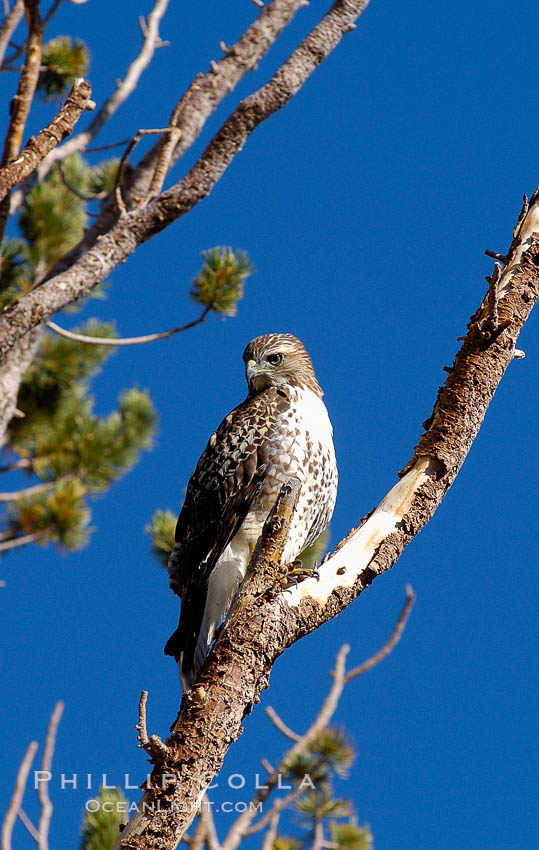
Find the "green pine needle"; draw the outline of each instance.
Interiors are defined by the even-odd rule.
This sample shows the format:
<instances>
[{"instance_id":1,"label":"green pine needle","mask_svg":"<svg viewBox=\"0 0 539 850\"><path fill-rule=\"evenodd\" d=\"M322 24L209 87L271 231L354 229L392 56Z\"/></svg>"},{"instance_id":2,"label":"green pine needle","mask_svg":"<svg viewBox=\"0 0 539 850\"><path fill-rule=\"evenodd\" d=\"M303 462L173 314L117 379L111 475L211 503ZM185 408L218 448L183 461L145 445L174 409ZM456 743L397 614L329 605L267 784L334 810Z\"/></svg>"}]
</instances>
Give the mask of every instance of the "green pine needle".
<instances>
[{"instance_id":1,"label":"green pine needle","mask_svg":"<svg viewBox=\"0 0 539 850\"><path fill-rule=\"evenodd\" d=\"M152 552L163 567L167 567L169 557L175 542L175 530L177 519L176 515L169 510L157 510L152 517L149 523L144 530L150 535Z\"/></svg>"},{"instance_id":2,"label":"green pine needle","mask_svg":"<svg viewBox=\"0 0 539 850\"><path fill-rule=\"evenodd\" d=\"M65 159L63 166L63 179L58 165L54 166L44 180L36 184L26 196L22 205L19 220L19 226L23 236L28 244L29 259L34 268L41 273L51 266L80 241L87 223L86 203L71 190L70 186L83 194L87 194L90 170L80 155L75 154Z\"/></svg>"},{"instance_id":3,"label":"green pine needle","mask_svg":"<svg viewBox=\"0 0 539 850\"><path fill-rule=\"evenodd\" d=\"M358 826L356 819L351 818L347 823L341 824L330 822L329 827L332 845L335 845L336 850L373 850L374 847L372 834L367 826Z\"/></svg>"},{"instance_id":4,"label":"green pine needle","mask_svg":"<svg viewBox=\"0 0 539 850\"><path fill-rule=\"evenodd\" d=\"M355 757L355 751L349 742L346 734L344 730L333 727L328 727L317 735L311 744L310 750L328 762L337 775L343 778L347 776L352 763Z\"/></svg>"},{"instance_id":5,"label":"green pine needle","mask_svg":"<svg viewBox=\"0 0 539 850\"><path fill-rule=\"evenodd\" d=\"M126 821L127 800L119 788L109 789L101 788L96 799L100 807L95 812L85 811L81 827L81 835L79 850L111 850L118 839L120 828ZM103 808L104 804L108 804L106 809Z\"/></svg>"},{"instance_id":6,"label":"green pine needle","mask_svg":"<svg viewBox=\"0 0 539 850\"><path fill-rule=\"evenodd\" d=\"M107 196L111 194L114 188L120 160L116 158L105 160L93 168L89 174L88 187L88 192L89 196L97 196L102 195Z\"/></svg>"},{"instance_id":7,"label":"green pine needle","mask_svg":"<svg viewBox=\"0 0 539 850\"><path fill-rule=\"evenodd\" d=\"M195 302L223 315L230 316L236 315L238 301L243 295L243 282L255 271L245 252L238 250L234 251L231 247L215 247L202 253L203 259L203 266L193 282L190 295Z\"/></svg>"},{"instance_id":8,"label":"green pine needle","mask_svg":"<svg viewBox=\"0 0 539 850\"><path fill-rule=\"evenodd\" d=\"M87 46L80 40L65 36L57 36L44 45L42 56L42 65L37 88L46 100L66 94L72 86L75 79L79 77L85 77L89 68L90 56Z\"/></svg>"},{"instance_id":9,"label":"green pine needle","mask_svg":"<svg viewBox=\"0 0 539 850\"><path fill-rule=\"evenodd\" d=\"M294 838L286 837L277 837L273 845L272 850L300 850L301 846L301 842Z\"/></svg>"},{"instance_id":10,"label":"green pine needle","mask_svg":"<svg viewBox=\"0 0 539 850\"><path fill-rule=\"evenodd\" d=\"M0 311L10 303L27 292L29 288L30 273L27 248L26 244L23 240L15 238L7 238L2 241L0 275Z\"/></svg>"}]
</instances>

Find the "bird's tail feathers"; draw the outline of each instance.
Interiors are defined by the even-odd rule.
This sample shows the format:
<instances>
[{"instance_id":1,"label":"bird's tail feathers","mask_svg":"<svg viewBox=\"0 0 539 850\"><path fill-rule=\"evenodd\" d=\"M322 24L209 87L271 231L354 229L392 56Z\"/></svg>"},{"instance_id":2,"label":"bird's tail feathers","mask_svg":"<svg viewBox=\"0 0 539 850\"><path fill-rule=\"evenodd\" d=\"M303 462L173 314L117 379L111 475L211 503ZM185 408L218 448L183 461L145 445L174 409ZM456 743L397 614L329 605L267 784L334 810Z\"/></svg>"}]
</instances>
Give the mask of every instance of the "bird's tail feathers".
<instances>
[{"instance_id":1,"label":"bird's tail feathers","mask_svg":"<svg viewBox=\"0 0 539 850\"><path fill-rule=\"evenodd\" d=\"M205 658L205 654L201 657L198 647L199 637L203 622L207 593L207 588L198 586L196 594L188 594L182 602L178 627L169 638L164 648L164 653L174 657L178 663L184 691L189 689L193 681L199 673Z\"/></svg>"}]
</instances>

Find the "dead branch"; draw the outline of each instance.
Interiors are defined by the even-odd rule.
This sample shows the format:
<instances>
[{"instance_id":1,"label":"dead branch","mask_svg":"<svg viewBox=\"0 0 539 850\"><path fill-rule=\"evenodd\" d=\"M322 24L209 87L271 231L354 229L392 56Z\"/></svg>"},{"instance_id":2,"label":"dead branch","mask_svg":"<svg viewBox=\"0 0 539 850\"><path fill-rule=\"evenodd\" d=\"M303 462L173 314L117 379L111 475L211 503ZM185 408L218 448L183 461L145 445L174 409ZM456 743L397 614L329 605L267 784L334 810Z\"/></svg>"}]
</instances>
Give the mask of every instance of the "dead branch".
<instances>
[{"instance_id":1,"label":"dead branch","mask_svg":"<svg viewBox=\"0 0 539 850\"><path fill-rule=\"evenodd\" d=\"M154 760L160 759L162 761L170 755L167 747L163 743L159 736L155 735L148 737L147 728L146 711L148 692L143 690L140 695L138 711L138 722L135 728L137 731L138 746L142 749Z\"/></svg>"},{"instance_id":2,"label":"dead branch","mask_svg":"<svg viewBox=\"0 0 539 850\"><path fill-rule=\"evenodd\" d=\"M91 87L81 78L76 80L66 101L58 113L46 127L36 137L31 137L20 155L0 170L0 201L4 198L13 186L19 183L32 173L42 159L67 136L71 134L75 124L84 110L89 108Z\"/></svg>"},{"instance_id":3,"label":"dead branch","mask_svg":"<svg viewBox=\"0 0 539 850\"><path fill-rule=\"evenodd\" d=\"M10 503L19 501L25 498L40 494L55 487L59 480L52 481L46 481L29 487L23 488L17 491L4 492L0 492L0 503ZM69 476L63 476L61 480L66 480L64 479Z\"/></svg>"},{"instance_id":4,"label":"dead branch","mask_svg":"<svg viewBox=\"0 0 539 850\"><path fill-rule=\"evenodd\" d=\"M143 72L151 62L156 48L161 45L159 34L159 24L166 11L169 0L156 0L153 8L148 17L143 30L143 42L139 53L129 67L124 78L117 86L115 90L98 111L87 129L74 137L60 147L53 150L42 164L39 170L39 176L42 180L55 162L77 152L85 150L90 143L135 89Z\"/></svg>"},{"instance_id":5,"label":"dead branch","mask_svg":"<svg viewBox=\"0 0 539 850\"><path fill-rule=\"evenodd\" d=\"M40 818L38 824L38 846L39 850L48 850L48 836L53 807L48 790L48 782L38 782L38 796L41 808ZM43 756L41 766L41 771L46 772L50 772L54 753L57 731L64 709L64 702L59 700L56 704L50 719L47 731Z\"/></svg>"},{"instance_id":6,"label":"dead branch","mask_svg":"<svg viewBox=\"0 0 539 850\"><path fill-rule=\"evenodd\" d=\"M7 811L3 822L1 834L1 846L2 850L12 850L12 846L11 842L13 829L21 805L25 790L29 772L38 747L38 743L34 741L29 744L18 771L14 791Z\"/></svg>"},{"instance_id":7,"label":"dead branch","mask_svg":"<svg viewBox=\"0 0 539 850\"><path fill-rule=\"evenodd\" d=\"M69 331L50 321L46 323L48 327L57 334L71 340L96 345L122 346L129 345L143 344L169 338L173 335L180 333L192 328L205 321L206 317L211 310L211 306L207 306L197 319L185 324L166 331L135 337L115 338L106 338L94 337ZM2 494L0 494L0 501L2 501Z\"/></svg>"},{"instance_id":8,"label":"dead branch","mask_svg":"<svg viewBox=\"0 0 539 850\"><path fill-rule=\"evenodd\" d=\"M170 169L200 136L206 122L222 101L245 75L255 68L301 7L305 5L305 0L272 0L261 12L258 18L246 30L235 44L227 48L225 55L216 63L218 70L212 69L208 73L197 75L174 110L177 114L177 127L180 132L179 139L168 164ZM114 225L118 217L118 211L114 201L105 204L96 221L77 246L56 264L50 275L56 275L68 269ZM161 166L157 164L165 139L156 143L138 164L134 172L125 182L125 190L132 198L145 198L149 192L152 178L158 179L161 172ZM162 156L169 161L166 151ZM43 165L39 172L42 177Z\"/></svg>"},{"instance_id":9,"label":"dead branch","mask_svg":"<svg viewBox=\"0 0 539 850\"><path fill-rule=\"evenodd\" d=\"M0 552L3 552L39 541L47 537L51 530L50 528L23 535L8 538L0 542Z\"/></svg>"},{"instance_id":10,"label":"dead branch","mask_svg":"<svg viewBox=\"0 0 539 850\"><path fill-rule=\"evenodd\" d=\"M331 9L278 70L267 84L240 104L221 128L188 174L177 184L143 207L129 212L118 220L115 226L66 271L53 277L54 269L42 284L18 303L10 306L0 318L0 358L39 320L46 319L63 307L86 294L141 244L190 210L209 193L257 126L289 102L313 72L353 27L355 21L368 5L368 0L336 0Z\"/></svg>"},{"instance_id":11,"label":"dead branch","mask_svg":"<svg viewBox=\"0 0 539 850\"><path fill-rule=\"evenodd\" d=\"M2 158L0 164L1 168L8 165L17 155L21 145L23 134L40 73L43 36L43 27L39 7L39 0L25 0L25 9L29 33L27 43L25 62L20 76L17 91L11 102L10 109L10 120L4 143ZM6 194L0 204L0 243L3 237L9 211L9 200Z\"/></svg>"},{"instance_id":12,"label":"dead branch","mask_svg":"<svg viewBox=\"0 0 539 850\"><path fill-rule=\"evenodd\" d=\"M24 10L24 0L16 0L12 8L5 18L0 27L0 65L2 64L4 55L13 33L17 27L22 17Z\"/></svg>"},{"instance_id":13,"label":"dead branch","mask_svg":"<svg viewBox=\"0 0 539 850\"><path fill-rule=\"evenodd\" d=\"M320 580L307 579L296 588L276 595L268 592L279 555L286 516L271 517L257 549L257 568L249 574L239 593L236 608L217 641L196 684L203 696L197 700L185 696L168 745L171 759L155 768L142 802L150 806L163 799L173 809L175 801L182 801L182 812L169 810L135 815L116 847L134 850L159 841L161 848L173 847L194 816L198 796L205 786L204 778L220 770L225 753L241 731L242 722L268 684L268 675L275 660L287 647L342 611L380 574L393 566L406 546L433 515L464 462L498 384L513 357L517 337L539 295L539 190L525 207L519 221L508 262L497 283L498 313L506 329L486 345L477 323L489 306L489 293L469 324L468 333L439 395L429 425L397 483L358 529L354 530L319 568ZM344 661L348 648L342 647L335 666L332 687L311 730L328 723L346 680ZM410 610L406 608L389 643L398 641L399 629ZM411 592L406 605L411 605Z\"/></svg>"},{"instance_id":14,"label":"dead branch","mask_svg":"<svg viewBox=\"0 0 539 850\"><path fill-rule=\"evenodd\" d=\"M351 670L345 675L344 684L372 669L391 653L400 640L404 631L416 597L414 592L410 585L406 585L406 601L390 638L382 648L372 656L364 662Z\"/></svg>"},{"instance_id":15,"label":"dead branch","mask_svg":"<svg viewBox=\"0 0 539 850\"><path fill-rule=\"evenodd\" d=\"M297 742L301 739L301 736L294 732L287 726L274 709L270 705L264 709L267 716L276 728L286 737L290 740Z\"/></svg>"}]
</instances>

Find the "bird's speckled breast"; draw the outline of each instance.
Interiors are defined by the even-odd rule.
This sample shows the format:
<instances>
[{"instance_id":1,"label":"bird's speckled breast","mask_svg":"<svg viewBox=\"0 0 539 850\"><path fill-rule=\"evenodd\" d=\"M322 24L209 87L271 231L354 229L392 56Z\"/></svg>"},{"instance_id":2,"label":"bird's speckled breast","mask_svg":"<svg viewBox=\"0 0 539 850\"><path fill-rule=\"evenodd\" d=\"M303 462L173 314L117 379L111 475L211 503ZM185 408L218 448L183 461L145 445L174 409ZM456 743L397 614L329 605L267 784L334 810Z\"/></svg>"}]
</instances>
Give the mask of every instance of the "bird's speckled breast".
<instances>
[{"instance_id":1,"label":"bird's speckled breast","mask_svg":"<svg viewBox=\"0 0 539 850\"><path fill-rule=\"evenodd\" d=\"M274 504L281 486L291 477L296 477L301 481L302 487L291 525L289 541L283 555L284 562L292 561L323 532L329 523L334 509L338 479L331 424L324 402L314 393L306 389L289 388L290 408L278 417L271 437L270 458L262 487L245 520L239 533L246 538L251 546L255 545L268 514Z\"/></svg>"}]
</instances>

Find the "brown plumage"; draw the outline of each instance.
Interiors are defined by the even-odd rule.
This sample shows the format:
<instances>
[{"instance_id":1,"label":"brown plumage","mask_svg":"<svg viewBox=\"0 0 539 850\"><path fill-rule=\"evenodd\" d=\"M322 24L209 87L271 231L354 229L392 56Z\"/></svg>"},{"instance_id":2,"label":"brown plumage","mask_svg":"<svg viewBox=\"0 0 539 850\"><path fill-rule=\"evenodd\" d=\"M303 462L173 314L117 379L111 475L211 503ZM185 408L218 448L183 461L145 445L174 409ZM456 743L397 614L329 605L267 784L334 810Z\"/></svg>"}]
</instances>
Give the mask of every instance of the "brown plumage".
<instances>
[{"instance_id":1,"label":"brown plumage","mask_svg":"<svg viewBox=\"0 0 539 850\"><path fill-rule=\"evenodd\" d=\"M336 496L337 474L329 421L309 355L299 340L289 334L269 334L255 338L245 349L244 356L249 392L247 398L226 417L211 437L190 479L183 507L177 522L176 543L169 561L170 586L182 601L179 625L164 649L179 661L184 688L188 687L201 668L219 623L225 617L235 592L244 575L264 522L284 481L295 474L303 483L284 557L291 561L324 530L330 520Z\"/></svg>"}]
</instances>

